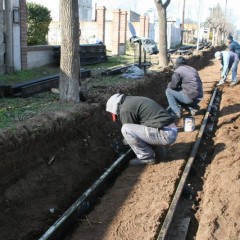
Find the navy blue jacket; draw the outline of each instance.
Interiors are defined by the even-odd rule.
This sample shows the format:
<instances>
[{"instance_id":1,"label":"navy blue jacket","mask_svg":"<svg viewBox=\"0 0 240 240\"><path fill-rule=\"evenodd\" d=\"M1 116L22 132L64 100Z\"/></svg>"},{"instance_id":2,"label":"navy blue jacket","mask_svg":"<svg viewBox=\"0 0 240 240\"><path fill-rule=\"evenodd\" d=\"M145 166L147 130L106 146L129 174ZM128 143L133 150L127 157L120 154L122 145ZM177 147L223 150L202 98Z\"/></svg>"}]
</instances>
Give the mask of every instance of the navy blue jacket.
<instances>
[{"instance_id":1,"label":"navy blue jacket","mask_svg":"<svg viewBox=\"0 0 240 240\"><path fill-rule=\"evenodd\" d=\"M233 40L234 41L230 41L232 42L228 45L229 50L237 54L240 59L240 46L238 42Z\"/></svg>"}]
</instances>

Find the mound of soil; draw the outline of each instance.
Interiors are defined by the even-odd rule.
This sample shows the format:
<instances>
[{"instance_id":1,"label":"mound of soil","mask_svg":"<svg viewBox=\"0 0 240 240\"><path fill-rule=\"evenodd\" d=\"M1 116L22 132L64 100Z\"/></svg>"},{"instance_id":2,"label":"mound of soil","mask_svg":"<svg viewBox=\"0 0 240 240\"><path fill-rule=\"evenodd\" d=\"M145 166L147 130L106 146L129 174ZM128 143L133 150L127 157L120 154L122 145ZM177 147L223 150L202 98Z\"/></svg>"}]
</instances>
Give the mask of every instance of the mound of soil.
<instances>
[{"instance_id":1,"label":"mound of soil","mask_svg":"<svg viewBox=\"0 0 240 240\"><path fill-rule=\"evenodd\" d=\"M67 111L48 113L36 118L29 120L10 131L0 130L0 174L1 178L0 191L0 239L25 240L36 239L42 235L47 229L94 181L114 160L118 156L112 147L113 141L121 141L120 124L112 123L110 117L105 111L106 100L119 89L126 94L147 96L157 101L166 108L167 104L165 90L171 75L171 71L161 72L153 70L140 80L134 80L125 85L114 87L106 87L102 86L84 91L87 101ZM104 196L104 201L109 203L107 207L100 204L89 216L90 222L99 224L89 225L89 221L81 223L81 229L72 234L72 239L153 239L156 234L158 223L164 215L168 207L182 168L196 137L197 131L185 133L180 122L179 127L180 133L176 144L170 147L167 159L159 164L142 169L136 169L128 168L116 182L114 189ZM204 229L214 236L215 232L219 233L223 221L217 221L221 215L224 222L236 227L231 230L232 238L221 238L201 237L197 239L233 239L239 229L237 215L233 209L236 205L225 192L225 186L220 187L221 179L228 179L234 187L239 178L239 169L236 168L239 163L237 144L232 144L230 136L224 140L225 148L220 144L223 140L217 137L225 125L224 135L229 134L237 143L239 132L237 123L239 119L237 99L231 103L232 107L228 107L229 102L239 89L238 85L232 90L223 92L226 96L231 93L233 95L226 102L229 112L234 113L229 121L229 114L224 114L216 135L215 143L216 143L216 165L213 169L209 168L206 178L207 186L203 193L199 193L199 198L203 198L199 219L200 219L199 236L204 236L202 232ZM198 69L204 84L205 96L201 104L202 109L196 117L196 126L200 125L211 94L212 88L219 75L217 64L212 60L214 50L203 52L202 56L194 56L188 62ZM224 194L221 203L221 214L212 207L212 211L205 212L208 202L219 202L219 195L214 194L217 188ZM226 164L226 154L231 154L232 163ZM205 215L211 222L211 228L206 227ZM229 151L218 160L219 152L223 153L229 147ZM221 165L219 161L223 161L228 167L228 171ZM236 186L233 190L232 194L240 195ZM214 179L219 178L219 181L211 181L211 174ZM231 174L231 170L235 170L235 174Z\"/></svg>"}]
</instances>

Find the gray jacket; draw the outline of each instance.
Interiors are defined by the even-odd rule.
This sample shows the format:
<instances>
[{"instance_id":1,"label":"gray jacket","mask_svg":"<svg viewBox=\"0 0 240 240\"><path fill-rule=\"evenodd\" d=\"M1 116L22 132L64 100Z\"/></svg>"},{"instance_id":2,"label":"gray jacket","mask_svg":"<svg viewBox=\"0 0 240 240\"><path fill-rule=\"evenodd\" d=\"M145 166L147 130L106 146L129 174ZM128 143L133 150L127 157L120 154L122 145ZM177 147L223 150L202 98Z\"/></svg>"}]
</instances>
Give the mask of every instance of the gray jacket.
<instances>
[{"instance_id":1,"label":"gray jacket","mask_svg":"<svg viewBox=\"0 0 240 240\"><path fill-rule=\"evenodd\" d=\"M190 66L186 65L179 65L175 71L174 71L171 82L168 84L168 88L170 88L177 91L183 91L189 98L193 100L193 99L202 98L203 96L202 82L197 71L197 70Z\"/></svg>"}]
</instances>

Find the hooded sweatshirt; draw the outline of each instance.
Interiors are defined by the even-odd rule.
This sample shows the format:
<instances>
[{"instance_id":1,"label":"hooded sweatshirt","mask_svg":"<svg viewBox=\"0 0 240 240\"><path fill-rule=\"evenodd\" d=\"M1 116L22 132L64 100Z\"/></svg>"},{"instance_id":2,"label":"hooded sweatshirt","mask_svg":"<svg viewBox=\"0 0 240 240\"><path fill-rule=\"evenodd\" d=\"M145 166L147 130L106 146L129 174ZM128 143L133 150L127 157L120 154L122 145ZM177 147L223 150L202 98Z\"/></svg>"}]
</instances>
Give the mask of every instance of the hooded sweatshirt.
<instances>
[{"instance_id":1,"label":"hooded sweatshirt","mask_svg":"<svg viewBox=\"0 0 240 240\"><path fill-rule=\"evenodd\" d=\"M183 64L179 64L173 74L171 82L168 84L168 88L170 88L177 91L182 91L191 99L202 98L203 96L202 82L196 69L195 69L190 66Z\"/></svg>"},{"instance_id":2,"label":"hooded sweatshirt","mask_svg":"<svg viewBox=\"0 0 240 240\"><path fill-rule=\"evenodd\" d=\"M168 112L161 106L156 102L149 98L138 96L122 96L119 94L114 94L107 102L106 111L116 114L117 113L122 124L129 123L138 124L146 126L160 129L165 126L167 126L174 122L174 120Z\"/></svg>"},{"instance_id":3,"label":"hooded sweatshirt","mask_svg":"<svg viewBox=\"0 0 240 240\"><path fill-rule=\"evenodd\" d=\"M115 94L111 96L108 100L106 106L106 111L112 113L116 115L119 115L119 106L121 102L121 101L124 96L123 94Z\"/></svg>"}]
</instances>

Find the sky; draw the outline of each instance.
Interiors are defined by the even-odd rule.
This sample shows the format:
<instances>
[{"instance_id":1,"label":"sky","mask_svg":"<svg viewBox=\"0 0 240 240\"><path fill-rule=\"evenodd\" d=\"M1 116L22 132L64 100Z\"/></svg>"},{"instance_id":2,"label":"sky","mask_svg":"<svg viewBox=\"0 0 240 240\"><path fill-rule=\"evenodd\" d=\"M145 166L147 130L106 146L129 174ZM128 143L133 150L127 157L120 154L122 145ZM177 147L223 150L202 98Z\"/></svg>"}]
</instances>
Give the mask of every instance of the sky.
<instances>
[{"instance_id":1,"label":"sky","mask_svg":"<svg viewBox=\"0 0 240 240\"><path fill-rule=\"evenodd\" d=\"M230 22L232 22L239 30L240 28L239 0L190 0L185 0L185 18L190 18L194 20L198 21L199 12L202 12L200 21L203 21L209 16L210 12L209 8L216 6L217 3L219 3L224 12L226 7L227 16ZM154 0L91 0L99 6L106 6L106 8L112 8L116 9L120 8L124 10L128 10L130 9L139 13L142 14L146 11L151 8L156 8L155 5ZM59 19L59 12L58 8L59 0L27 0L27 2L32 2L40 4L45 6L51 11L51 15L54 21ZM182 19L183 5L183 0L171 0L171 1L167 9L167 15L172 17ZM202 11L200 11L200 5L201 1L202 1Z\"/></svg>"}]
</instances>

